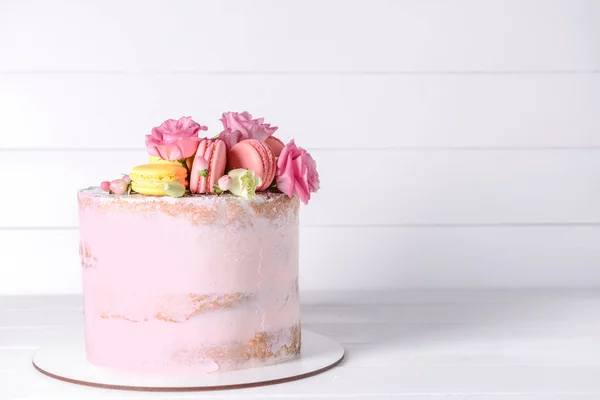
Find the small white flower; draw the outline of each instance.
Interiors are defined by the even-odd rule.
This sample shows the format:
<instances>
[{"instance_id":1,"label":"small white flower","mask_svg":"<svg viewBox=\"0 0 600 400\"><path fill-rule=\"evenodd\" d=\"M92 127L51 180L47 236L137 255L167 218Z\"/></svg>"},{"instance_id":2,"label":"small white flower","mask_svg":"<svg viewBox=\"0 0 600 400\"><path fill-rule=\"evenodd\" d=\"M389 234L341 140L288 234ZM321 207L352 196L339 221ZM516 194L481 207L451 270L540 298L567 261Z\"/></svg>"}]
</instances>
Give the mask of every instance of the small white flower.
<instances>
[{"instance_id":1,"label":"small white flower","mask_svg":"<svg viewBox=\"0 0 600 400\"><path fill-rule=\"evenodd\" d=\"M228 172L228 175L231 179L231 183L229 189L229 191L235 195L247 199L251 199L255 197L256 188L262 186L262 179L252 171L244 169L235 169Z\"/></svg>"}]
</instances>

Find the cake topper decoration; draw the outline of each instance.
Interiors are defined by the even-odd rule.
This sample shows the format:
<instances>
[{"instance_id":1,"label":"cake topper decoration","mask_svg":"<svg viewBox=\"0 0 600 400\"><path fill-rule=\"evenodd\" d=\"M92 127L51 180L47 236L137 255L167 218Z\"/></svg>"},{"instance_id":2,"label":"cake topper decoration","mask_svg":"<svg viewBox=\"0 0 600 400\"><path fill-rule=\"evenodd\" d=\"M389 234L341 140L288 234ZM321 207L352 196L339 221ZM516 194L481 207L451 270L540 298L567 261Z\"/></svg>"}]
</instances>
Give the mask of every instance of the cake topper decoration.
<instances>
[{"instance_id":1,"label":"cake topper decoration","mask_svg":"<svg viewBox=\"0 0 600 400\"><path fill-rule=\"evenodd\" d=\"M303 203L307 204L310 199L310 194L318 191L320 183L319 179L319 175L316 169L316 163L310 154L302 148L297 147L293 139L283 148L277 162L277 168L276 181L278 189L289 196L298 195Z\"/></svg>"},{"instance_id":2,"label":"cake topper decoration","mask_svg":"<svg viewBox=\"0 0 600 400\"><path fill-rule=\"evenodd\" d=\"M263 142L276 131L278 127L273 127L269 124L265 123L263 118L252 119L252 115L246 111L241 113L233 112L224 113L220 121L222 122L224 130L219 134L219 138L224 140L228 150L236 144L245 139L254 139Z\"/></svg>"},{"instance_id":3,"label":"cake topper decoration","mask_svg":"<svg viewBox=\"0 0 600 400\"><path fill-rule=\"evenodd\" d=\"M182 183L178 182L169 182L164 185L164 191L171 197L177 198L182 197L184 196L186 192L186 188L185 187Z\"/></svg>"},{"instance_id":4,"label":"cake topper decoration","mask_svg":"<svg viewBox=\"0 0 600 400\"><path fill-rule=\"evenodd\" d=\"M164 160L175 161L189 158L194 155L199 143L198 132L201 130L207 130L207 126L201 126L189 117L182 117L178 120L171 119L164 121L160 126L152 128L151 135L146 135L146 145L148 152L151 156L159 157Z\"/></svg>"},{"instance_id":5,"label":"cake topper decoration","mask_svg":"<svg viewBox=\"0 0 600 400\"><path fill-rule=\"evenodd\" d=\"M121 179L101 182L101 189L111 194L122 195L133 192L144 195L180 197L188 195L220 195L227 192L245 199L254 199L258 191L280 191L289 197L298 196L306 205L313 194L319 190L320 182L315 160L306 150L296 145L293 139L286 144L272 134L279 128L264 122L264 118L254 118L246 111L241 113L227 112L222 115L223 130L211 139L198 137L199 132L208 130L188 116L176 119L169 119L151 130L151 134L146 136L145 144L149 155L148 164L139 165Z\"/></svg>"},{"instance_id":6,"label":"cake topper decoration","mask_svg":"<svg viewBox=\"0 0 600 400\"><path fill-rule=\"evenodd\" d=\"M127 193L128 195L131 191L131 178L127 175L123 175L122 179L116 179L112 181L103 181L100 186L102 190L111 194L115 194L120 195Z\"/></svg>"},{"instance_id":7,"label":"cake topper decoration","mask_svg":"<svg viewBox=\"0 0 600 400\"><path fill-rule=\"evenodd\" d=\"M262 185L262 181L260 177L252 171L244 169L235 169L228 172L228 175L230 179L229 190L232 194L248 199L252 199L256 197L255 194L256 189Z\"/></svg>"}]
</instances>

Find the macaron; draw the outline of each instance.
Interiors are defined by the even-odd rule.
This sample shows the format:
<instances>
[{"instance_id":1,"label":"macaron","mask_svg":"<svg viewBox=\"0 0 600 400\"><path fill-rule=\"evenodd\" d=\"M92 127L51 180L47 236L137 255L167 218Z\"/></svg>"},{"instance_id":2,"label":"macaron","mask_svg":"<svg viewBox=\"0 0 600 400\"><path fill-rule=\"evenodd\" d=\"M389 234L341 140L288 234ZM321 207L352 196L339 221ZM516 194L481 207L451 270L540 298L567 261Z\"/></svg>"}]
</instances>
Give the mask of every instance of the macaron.
<instances>
[{"instance_id":1,"label":"macaron","mask_svg":"<svg viewBox=\"0 0 600 400\"><path fill-rule=\"evenodd\" d=\"M178 182L186 186L188 182L186 181L187 171L185 167L168 164L145 164L134 167L131 171L129 175L131 179L132 190L138 193L147 195L166 196L167 194L164 189L166 183L174 182Z\"/></svg>"},{"instance_id":2,"label":"macaron","mask_svg":"<svg viewBox=\"0 0 600 400\"><path fill-rule=\"evenodd\" d=\"M190 191L193 193L215 193L214 187L220 178L224 175L227 162L227 152L225 142L220 139L203 139L199 145L192 166L190 176ZM201 176L203 170L207 170L207 176Z\"/></svg>"},{"instance_id":3,"label":"macaron","mask_svg":"<svg viewBox=\"0 0 600 400\"><path fill-rule=\"evenodd\" d=\"M250 170L257 174L261 179L263 183L256 191L261 191L267 189L271 184L275 176L276 170L276 161L274 153L270 146L263 142L253 139L246 139L236 144L229 150L228 157L228 166L229 170L240 168Z\"/></svg>"},{"instance_id":4,"label":"macaron","mask_svg":"<svg viewBox=\"0 0 600 400\"><path fill-rule=\"evenodd\" d=\"M271 148L275 156L275 157L279 157L285 145L281 140L276 137L272 136L269 136L266 140L265 138L265 143Z\"/></svg>"}]
</instances>

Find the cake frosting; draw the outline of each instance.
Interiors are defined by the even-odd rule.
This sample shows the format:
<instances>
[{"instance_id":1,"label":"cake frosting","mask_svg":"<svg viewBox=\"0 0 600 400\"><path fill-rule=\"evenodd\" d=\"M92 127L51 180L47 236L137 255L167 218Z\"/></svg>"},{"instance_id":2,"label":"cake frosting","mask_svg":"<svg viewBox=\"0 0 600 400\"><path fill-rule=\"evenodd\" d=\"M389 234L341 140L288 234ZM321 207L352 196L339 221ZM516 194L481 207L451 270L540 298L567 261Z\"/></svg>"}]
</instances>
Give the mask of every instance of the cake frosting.
<instances>
[{"instance_id":1,"label":"cake frosting","mask_svg":"<svg viewBox=\"0 0 600 400\"><path fill-rule=\"evenodd\" d=\"M224 131L211 139L197 137L198 132L207 128L187 117L166 121L145 138L150 162L133 168L131 175L78 191L81 266L83 279L86 351L89 363L122 371L153 373L210 373L257 367L285 361L298 355L301 349L298 266L299 253L298 218L300 199L305 203L320 186L315 162L305 150L296 146L293 140L286 145L271 135L278 129L244 112L223 114ZM227 165L229 152L235 153L235 163L242 167ZM189 180L194 182L194 190L190 190Z\"/></svg>"},{"instance_id":2,"label":"cake frosting","mask_svg":"<svg viewBox=\"0 0 600 400\"><path fill-rule=\"evenodd\" d=\"M283 361L299 353L301 344L298 286L298 199L275 193L260 194L252 201L229 195L218 196L189 196L177 199L136 195L109 195L92 187L78 192L85 315L87 359L94 364L124 370L160 371L194 367L206 372L253 367Z\"/></svg>"}]
</instances>

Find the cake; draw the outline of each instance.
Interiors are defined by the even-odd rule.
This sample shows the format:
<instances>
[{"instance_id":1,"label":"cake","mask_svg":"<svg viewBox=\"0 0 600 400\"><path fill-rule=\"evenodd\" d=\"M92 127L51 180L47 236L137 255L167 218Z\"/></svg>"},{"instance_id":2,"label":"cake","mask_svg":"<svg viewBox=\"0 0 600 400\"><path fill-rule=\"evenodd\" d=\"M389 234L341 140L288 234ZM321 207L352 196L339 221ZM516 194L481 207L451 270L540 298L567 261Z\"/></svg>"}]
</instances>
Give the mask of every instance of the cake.
<instances>
[{"instance_id":1,"label":"cake","mask_svg":"<svg viewBox=\"0 0 600 400\"><path fill-rule=\"evenodd\" d=\"M224 127L217 138L198 138L198 132L205 129L188 117L166 121L146 138L150 163L134 167L130 175L78 191L81 265L83 278L86 353L89 363L121 371L165 374L186 372L211 373L258 367L286 361L300 354L301 344L298 267L299 252L298 217L300 200L306 203L319 184L315 162L305 150L297 147L293 140L286 145L272 135L278 129L245 113L224 113L222 120Z\"/></svg>"}]
</instances>

